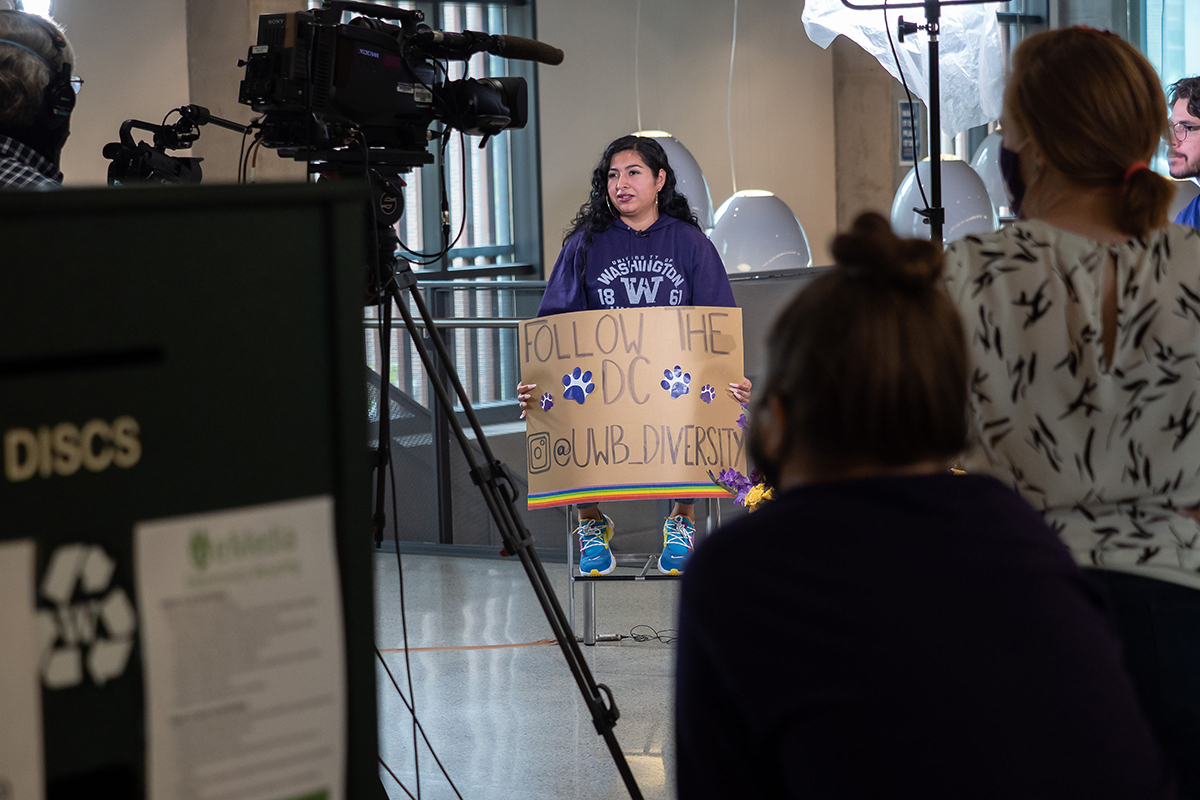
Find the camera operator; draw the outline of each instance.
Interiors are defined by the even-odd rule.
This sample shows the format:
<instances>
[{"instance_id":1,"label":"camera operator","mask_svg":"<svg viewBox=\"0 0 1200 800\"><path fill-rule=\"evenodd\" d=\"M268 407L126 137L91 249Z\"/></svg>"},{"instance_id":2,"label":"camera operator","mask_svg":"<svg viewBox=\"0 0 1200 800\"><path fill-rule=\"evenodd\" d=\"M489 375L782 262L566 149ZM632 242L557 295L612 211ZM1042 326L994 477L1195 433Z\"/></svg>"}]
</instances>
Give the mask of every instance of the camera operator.
<instances>
[{"instance_id":1,"label":"camera operator","mask_svg":"<svg viewBox=\"0 0 1200 800\"><path fill-rule=\"evenodd\" d=\"M69 132L69 120L81 80L71 76L76 54L59 27L46 19L20 10L0 8L0 189L42 189L60 187L63 176L59 168L61 151Z\"/></svg>"}]
</instances>

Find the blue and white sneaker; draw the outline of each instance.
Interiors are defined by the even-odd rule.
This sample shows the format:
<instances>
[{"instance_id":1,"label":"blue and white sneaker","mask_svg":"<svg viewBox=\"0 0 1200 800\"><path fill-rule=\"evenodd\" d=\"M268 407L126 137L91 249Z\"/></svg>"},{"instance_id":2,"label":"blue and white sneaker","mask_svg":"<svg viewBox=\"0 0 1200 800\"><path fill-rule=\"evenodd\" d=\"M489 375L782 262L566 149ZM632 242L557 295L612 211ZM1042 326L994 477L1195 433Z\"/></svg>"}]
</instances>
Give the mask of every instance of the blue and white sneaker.
<instances>
[{"instance_id":1,"label":"blue and white sneaker","mask_svg":"<svg viewBox=\"0 0 1200 800\"><path fill-rule=\"evenodd\" d=\"M603 515L603 523L591 519L582 520L577 530L580 543L580 556L579 569L581 575L608 575L615 569L615 560L608 543L614 532L613 522L607 515Z\"/></svg>"},{"instance_id":2,"label":"blue and white sneaker","mask_svg":"<svg viewBox=\"0 0 1200 800\"><path fill-rule=\"evenodd\" d=\"M664 546L658 562L658 570L664 574L681 574L693 550L693 545L695 529L693 522L685 516L679 515L667 519L663 527L664 539Z\"/></svg>"}]
</instances>

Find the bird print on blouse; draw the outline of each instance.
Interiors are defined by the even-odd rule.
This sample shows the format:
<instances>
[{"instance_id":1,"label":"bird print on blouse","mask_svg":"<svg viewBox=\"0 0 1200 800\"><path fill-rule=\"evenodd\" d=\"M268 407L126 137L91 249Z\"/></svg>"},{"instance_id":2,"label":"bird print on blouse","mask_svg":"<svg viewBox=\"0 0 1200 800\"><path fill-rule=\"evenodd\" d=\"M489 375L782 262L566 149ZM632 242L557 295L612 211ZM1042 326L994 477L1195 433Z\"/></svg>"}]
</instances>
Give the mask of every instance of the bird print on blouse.
<instances>
[{"instance_id":1,"label":"bird print on blouse","mask_svg":"<svg viewBox=\"0 0 1200 800\"><path fill-rule=\"evenodd\" d=\"M1200 587L1200 524L1178 511L1200 505L1200 249L1200 232L1173 224L1120 244L1097 242L1036 221L1025 221L988 235L970 236L948 247L946 257L946 285L963 318L971 362L969 399L975 437L963 466L1004 479L1045 515L1082 565L1151 572L1156 577ZM1101 310L1104 273L1110 263L1116 265L1117 321L1111 364L1103 351Z\"/></svg>"}]
</instances>

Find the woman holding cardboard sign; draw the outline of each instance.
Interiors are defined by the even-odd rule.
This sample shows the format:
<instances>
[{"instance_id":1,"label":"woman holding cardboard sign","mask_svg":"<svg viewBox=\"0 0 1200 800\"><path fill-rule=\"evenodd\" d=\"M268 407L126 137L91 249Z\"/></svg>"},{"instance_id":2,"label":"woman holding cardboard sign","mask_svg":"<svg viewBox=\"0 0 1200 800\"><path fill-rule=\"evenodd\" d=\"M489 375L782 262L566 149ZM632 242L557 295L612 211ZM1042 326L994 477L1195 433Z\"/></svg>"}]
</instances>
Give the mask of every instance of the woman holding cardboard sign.
<instances>
[{"instance_id":1,"label":"woman holding cardboard sign","mask_svg":"<svg viewBox=\"0 0 1200 800\"><path fill-rule=\"evenodd\" d=\"M565 237L537 316L593 309L669 306L735 306L732 290L718 253L701 229L684 196L677 191L675 175L661 146L652 138L629 135L616 140L607 147L592 175L591 192ZM608 544L613 532L613 522L593 503L579 504L580 570L582 574L609 574L616 563ZM692 551L694 532L694 499L677 499L664 527L664 545L658 568L663 573L681 572ZM740 403L749 400L750 382L745 379L729 385L729 394ZM536 384L518 384L518 399L524 418Z\"/></svg>"}]
</instances>

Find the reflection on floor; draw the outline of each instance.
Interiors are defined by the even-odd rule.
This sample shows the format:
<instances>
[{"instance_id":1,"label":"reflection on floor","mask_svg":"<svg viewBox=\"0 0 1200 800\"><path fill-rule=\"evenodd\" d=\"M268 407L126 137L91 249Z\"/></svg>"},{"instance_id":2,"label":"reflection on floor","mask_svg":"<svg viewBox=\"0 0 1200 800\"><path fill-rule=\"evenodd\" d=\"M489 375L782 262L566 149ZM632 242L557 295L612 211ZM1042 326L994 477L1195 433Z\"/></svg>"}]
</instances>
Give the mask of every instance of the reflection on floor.
<instances>
[{"instance_id":1,"label":"reflection on floor","mask_svg":"<svg viewBox=\"0 0 1200 800\"><path fill-rule=\"evenodd\" d=\"M604 742L597 733L559 647L539 642L551 638L550 628L519 562L404 555L404 582L413 688L420 722L464 800L534 800L629 797ZM665 800L675 797L671 700L673 648L656 641L627 640L582 648L596 680L611 687L621 714L615 732L645 799ZM618 582L597 586L597 616L600 633L628 633L636 625L648 625L660 631L674 627L678 582ZM412 721L382 666L377 668L381 757L411 793L416 794ZM409 677L405 669L396 555L376 554L376 639L388 666L407 697ZM419 751L421 797L436 800L456 797L425 747ZM549 563L545 568L565 610L565 565ZM407 797L392 777L381 771L384 787L391 798ZM582 626L582 585L576 586L577 627Z\"/></svg>"}]
</instances>

